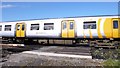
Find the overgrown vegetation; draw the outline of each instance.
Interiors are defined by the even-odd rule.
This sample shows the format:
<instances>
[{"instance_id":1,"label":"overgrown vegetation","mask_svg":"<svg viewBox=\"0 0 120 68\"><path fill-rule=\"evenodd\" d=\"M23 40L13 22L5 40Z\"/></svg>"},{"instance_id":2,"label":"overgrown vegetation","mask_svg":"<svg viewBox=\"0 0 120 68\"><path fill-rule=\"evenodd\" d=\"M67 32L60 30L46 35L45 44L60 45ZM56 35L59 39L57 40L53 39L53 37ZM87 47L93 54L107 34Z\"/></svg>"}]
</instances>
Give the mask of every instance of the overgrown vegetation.
<instances>
[{"instance_id":1,"label":"overgrown vegetation","mask_svg":"<svg viewBox=\"0 0 120 68\"><path fill-rule=\"evenodd\" d=\"M94 58L97 59L111 59L109 58L114 59L120 59L120 49L115 48L117 49L107 49L99 48L95 48L93 49L92 50L92 55L94 60Z\"/></svg>"},{"instance_id":2,"label":"overgrown vegetation","mask_svg":"<svg viewBox=\"0 0 120 68\"><path fill-rule=\"evenodd\" d=\"M107 61L103 62L103 67L106 68L120 68L120 48L110 49L96 48L98 49L92 49L92 55L94 60L94 58L97 59L103 59Z\"/></svg>"},{"instance_id":3,"label":"overgrown vegetation","mask_svg":"<svg viewBox=\"0 0 120 68\"><path fill-rule=\"evenodd\" d=\"M109 68L107 67L112 68L120 68L120 60L117 60L109 58L110 59L108 59L104 62L103 63L104 68Z\"/></svg>"}]
</instances>

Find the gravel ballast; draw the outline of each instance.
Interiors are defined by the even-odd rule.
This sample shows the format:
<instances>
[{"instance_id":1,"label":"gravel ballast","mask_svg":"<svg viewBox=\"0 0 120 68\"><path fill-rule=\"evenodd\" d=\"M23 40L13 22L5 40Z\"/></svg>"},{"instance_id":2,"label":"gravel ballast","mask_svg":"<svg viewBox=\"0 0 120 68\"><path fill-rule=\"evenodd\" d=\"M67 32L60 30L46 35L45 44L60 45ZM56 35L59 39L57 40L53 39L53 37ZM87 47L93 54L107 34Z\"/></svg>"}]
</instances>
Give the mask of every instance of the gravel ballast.
<instances>
[{"instance_id":1,"label":"gravel ballast","mask_svg":"<svg viewBox=\"0 0 120 68\"><path fill-rule=\"evenodd\" d=\"M9 58L8 61L7 61L2 65L5 66L102 66L102 64L103 60L93 59L88 59L78 58L64 57L57 57L53 56L55 57L49 56L42 56L30 54L20 53L16 54L12 54Z\"/></svg>"}]
</instances>

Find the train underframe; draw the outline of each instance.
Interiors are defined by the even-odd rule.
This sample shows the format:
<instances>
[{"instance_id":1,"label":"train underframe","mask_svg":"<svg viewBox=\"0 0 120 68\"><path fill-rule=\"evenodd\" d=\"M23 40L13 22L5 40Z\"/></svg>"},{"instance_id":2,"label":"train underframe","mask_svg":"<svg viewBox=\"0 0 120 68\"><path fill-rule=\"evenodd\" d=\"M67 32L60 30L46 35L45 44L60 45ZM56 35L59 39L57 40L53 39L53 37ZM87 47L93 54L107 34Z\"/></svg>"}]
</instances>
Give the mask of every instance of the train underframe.
<instances>
[{"instance_id":1,"label":"train underframe","mask_svg":"<svg viewBox=\"0 0 120 68\"><path fill-rule=\"evenodd\" d=\"M20 38L6 37L2 37L2 43L7 43L22 44L27 44L25 43L30 44L34 43L37 44L35 43L44 44L61 44L68 45L66 44L74 45L72 44L77 45L84 45L88 46L101 47L120 47L120 39L119 41L120 38L116 38L104 39L100 39L96 38L92 39L88 38L85 39L81 38Z\"/></svg>"}]
</instances>

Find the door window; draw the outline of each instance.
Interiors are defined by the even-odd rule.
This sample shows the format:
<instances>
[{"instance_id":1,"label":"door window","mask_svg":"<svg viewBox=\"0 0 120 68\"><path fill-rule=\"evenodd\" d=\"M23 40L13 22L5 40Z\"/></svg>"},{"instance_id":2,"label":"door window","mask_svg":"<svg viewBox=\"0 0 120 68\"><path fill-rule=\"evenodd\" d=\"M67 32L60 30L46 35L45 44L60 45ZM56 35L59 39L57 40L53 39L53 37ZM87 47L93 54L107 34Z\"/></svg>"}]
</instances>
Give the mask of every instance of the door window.
<instances>
[{"instance_id":1,"label":"door window","mask_svg":"<svg viewBox=\"0 0 120 68\"><path fill-rule=\"evenodd\" d=\"M17 30L20 30L20 25L18 25L17 28Z\"/></svg>"},{"instance_id":2,"label":"door window","mask_svg":"<svg viewBox=\"0 0 120 68\"><path fill-rule=\"evenodd\" d=\"M63 25L63 29L66 29L66 22L64 22Z\"/></svg>"},{"instance_id":3,"label":"door window","mask_svg":"<svg viewBox=\"0 0 120 68\"><path fill-rule=\"evenodd\" d=\"M114 29L118 29L118 21L116 20L114 21L113 22L113 27Z\"/></svg>"},{"instance_id":4,"label":"door window","mask_svg":"<svg viewBox=\"0 0 120 68\"><path fill-rule=\"evenodd\" d=\"M73 29L74 25L73 22L70 22L70 29Z\"/></svg>"},{"instance_id":5,"label":"door window","mask_svg":"<svg viewBox=\"0 0 120 68\"><path fill-rule=\"evenodd\" d=\"M22 30L24 30L24 23L22 26Z\"/></svg>"}]
</instances>

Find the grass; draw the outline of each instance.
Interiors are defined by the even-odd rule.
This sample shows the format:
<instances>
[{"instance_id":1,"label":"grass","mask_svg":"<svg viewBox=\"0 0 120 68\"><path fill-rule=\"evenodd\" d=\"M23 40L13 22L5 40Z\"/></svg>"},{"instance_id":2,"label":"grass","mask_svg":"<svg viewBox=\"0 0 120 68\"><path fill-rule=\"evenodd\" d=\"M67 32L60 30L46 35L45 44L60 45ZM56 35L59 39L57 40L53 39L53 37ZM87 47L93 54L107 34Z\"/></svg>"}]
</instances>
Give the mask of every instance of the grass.
<instances>
[{"instance_id":1,"label":"grass","mask_svg":"<svg viewBox=\"0 0 120 68\"><path fill-rule=\"evenodd\" d=\"M113 54L110 52L109 52L105 54L110 56L106 58L109 58L104 62L103 63L103 67L106 68L120 68L120 49L118 48L119 49L115 49L116 51L116 55L114 52ZM116 59L111 56L115 55L119 58ZM104 54L104 56L105 56L105 55Z\"/></svg>"},{"instance_id":2,"label":"grass","mask_svg":"<svg viewBox=\"0 0 120 68\"><path fill-rule=\"evenodd\" d=\"M109 59L104 62L103 63L103 67L106 68L120 68L120 60L110 59L112 58Z\"/></svg>"}]
</instances>

